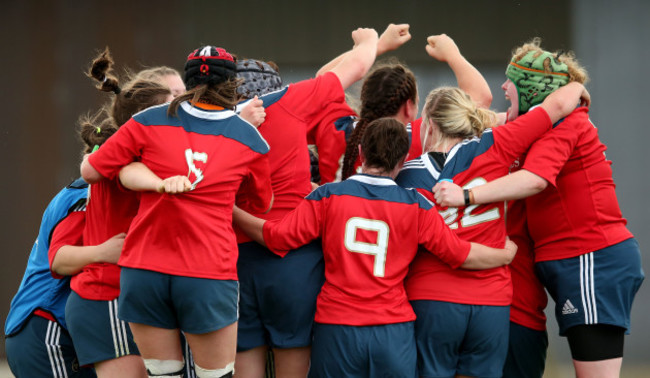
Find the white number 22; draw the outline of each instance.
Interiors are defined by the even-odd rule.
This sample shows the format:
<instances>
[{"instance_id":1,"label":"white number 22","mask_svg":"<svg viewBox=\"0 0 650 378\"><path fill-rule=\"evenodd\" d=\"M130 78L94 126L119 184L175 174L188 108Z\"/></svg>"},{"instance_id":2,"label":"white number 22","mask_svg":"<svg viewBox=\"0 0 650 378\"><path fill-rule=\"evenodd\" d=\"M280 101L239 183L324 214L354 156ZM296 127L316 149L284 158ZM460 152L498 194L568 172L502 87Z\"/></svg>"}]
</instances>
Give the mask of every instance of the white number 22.
<instances>
[{"instance_id":1,"label":"white number 22","mask_svg":"<svg viewBox=\"0 0 650 378\"><path fill-rule=\"evenodd\" d=\"M344 243L346 248L351 252L374 255L373 275L377 277L384 277L385 273L385 267L389 233L389 226L383 221L367 219L356 217L352 217L347 221L345 230ZM378 233L377 234L376 244L357 241L356 234L359 229Z\"/></svg>"},{"instance_id":2,"label":"white number 22","mask_svg":"<svg viewBox=\"0 0 650 378\"><path fill-rule=\"evenodd\" d=\"M472 212L480 205L476 204L477 205L472 205L465 208L463 216L460 221L462 227L468 227L497 219L500 217L498 206L496 207L477 215L473 215ZM444 211L439 212L450 229L458 229L458 224L457 220L458 216L458 208L454 207L450 207ZM474 179L464 186L463 189L470 189L488 182L485 179L481 177Z\"/></svg>"}]
</instances>

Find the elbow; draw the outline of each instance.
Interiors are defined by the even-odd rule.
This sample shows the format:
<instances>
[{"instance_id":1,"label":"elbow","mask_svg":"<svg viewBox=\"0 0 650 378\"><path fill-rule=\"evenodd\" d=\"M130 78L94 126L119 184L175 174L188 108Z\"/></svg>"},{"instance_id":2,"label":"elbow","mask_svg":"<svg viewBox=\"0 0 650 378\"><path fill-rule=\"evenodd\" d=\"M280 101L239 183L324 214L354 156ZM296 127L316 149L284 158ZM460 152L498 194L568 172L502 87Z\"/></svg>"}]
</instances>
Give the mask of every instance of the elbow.
<instances>
[{"instance_id":1,"label":"elbow","mask_svg":"<svg viewBox=\"0 0 650 378\"><path fill-rule=\"evenodd\" d=\"M544 190L545 190L548 185L548 182L544 179L540 177L535 175L535 176L531 181L531 186L530 190L532 194L536 194Z\"/></svg>"},{"instance_id":2,"label":"elbow","mask_svg":"<svg viewBox=\"0 0 650 378\"><path fill-rule=\"evenodd\" d=\"M101 181L103 177L88 161L87 159L84 159L81 166L80 171L82 177L87 183L92 184Z\"/></svg>"},{"instance_id":3,"label":"elbow","mask_svg":"<svg viewBox=\"0 0 650 378\"><path fill-rule=\"evenodd\" d=\"M491 91L490 92L488 87L488 91L480 96L476 99L476 103L480 106L479 107L486 109L489 109L492 102L493 98Z\"/></svg>"}]
</instances>

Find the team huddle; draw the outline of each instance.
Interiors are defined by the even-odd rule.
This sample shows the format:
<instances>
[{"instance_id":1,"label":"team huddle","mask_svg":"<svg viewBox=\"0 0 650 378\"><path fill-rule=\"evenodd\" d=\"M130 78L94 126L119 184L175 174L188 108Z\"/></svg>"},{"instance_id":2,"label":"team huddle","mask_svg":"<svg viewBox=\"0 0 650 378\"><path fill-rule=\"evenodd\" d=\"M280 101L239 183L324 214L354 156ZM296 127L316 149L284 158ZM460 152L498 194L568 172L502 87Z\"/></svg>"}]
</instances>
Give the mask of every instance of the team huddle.
<instances>
[{"instance_id":1,"label":"team huddle","mask_svg":"<svg viewBox=\"0 0 650 378\"><path fill-rule=\"evenodd\" d=\"M561 336L567 336L577 377L619 377L633 299L644 278L638 243L627 229L617 201L610 162L588 115L590 98L584 86L588 75L571 53L544 51L538 38L514 49L502 88L511 105L505 113L491 111L492 94L484 76L463 57L453 40L444 34L427 37L426 54L450 65L459 87L439 87L428 93L420 116L416 77L402 62L375 62L377 57L410 41L409 25L391 25L379 36L375 30L360 28L351 33L355 46L324 65L313 78L283 86L277 64L238 57L219 47L204 46L188 54L182 75L168 67L150 68L129 76L123 84L115 73L108 48L93 61L88 73L111 98L103 108L79 120L85 148L80 178L58 193L47 208L19 290L13 300L5 328L7 360L16 377L265 377L543 377L546 359L546 290L553 298ZM345 89L362 81L358 110L347 103Z\"/></svg>"}]
</instances>

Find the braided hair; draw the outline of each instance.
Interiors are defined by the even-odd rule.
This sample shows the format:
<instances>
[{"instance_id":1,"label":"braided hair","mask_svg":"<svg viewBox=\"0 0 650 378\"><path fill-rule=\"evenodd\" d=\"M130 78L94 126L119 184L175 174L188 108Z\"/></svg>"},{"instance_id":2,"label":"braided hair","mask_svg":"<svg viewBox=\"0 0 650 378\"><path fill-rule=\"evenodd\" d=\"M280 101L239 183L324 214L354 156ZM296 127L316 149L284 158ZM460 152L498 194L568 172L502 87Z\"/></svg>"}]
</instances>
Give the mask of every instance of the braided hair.
<instances>
[{"instance_id":1,"label":"braided hair","mask_svg":"<svg viewBox=\"0 0 650 378\"><path fill-rule=\"evenodd\" d=\"M127 83L121 87L118 78L112 73L114 62L107 46L92 62L86 74L90 78L95 79L98 83L97 87L100 91L114 94L111 102L103 106L94 114L83 115L78 122L80 126L80 136L86 146L86 152L102 144L136 113L149 107L164 103L171 94L169 87L156 81L141 79L136 76L132 79L130 74Z\"/></svg>"},{"instance_id":2,"label":"braided hair","mask_svg":"<svg viewBox=\"0 0 650 378\"><path fill-rule=\"evenodd\" d=\"M401 106L409 100L416 102L417 96L417 88L414 74L405 65L398 63L388 63L380 66L372 71L363 83L360 97L362 103L358 121L347 143L342 169L342 176L343 180L354 174L354 167L358 157L358 151L357 146L361 140L369 123L379 118L396 116Z\"/></svg>"}]
</instances>

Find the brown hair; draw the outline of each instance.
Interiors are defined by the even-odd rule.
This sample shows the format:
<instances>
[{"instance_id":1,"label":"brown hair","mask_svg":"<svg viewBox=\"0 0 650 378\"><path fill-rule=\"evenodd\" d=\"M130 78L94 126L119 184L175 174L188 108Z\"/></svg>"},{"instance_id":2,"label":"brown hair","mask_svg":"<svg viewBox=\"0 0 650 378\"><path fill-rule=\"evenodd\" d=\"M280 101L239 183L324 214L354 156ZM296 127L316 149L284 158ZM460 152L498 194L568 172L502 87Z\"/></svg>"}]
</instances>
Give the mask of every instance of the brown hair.
<instances>
[{"instance_id":1,"label":"brown hair","mask_svg":"<svg viewBox=\"0 0 650 378\"><path fill-rule=\"evenodd\" d=\"M110 110L104 105L100 110L93 114L88 113L81 116L78 121L80 128L80 139L84 142L85 146L83 153L86 154L92 152L94 146L100 146L111 136L116 132L118 128L109 114Z\"/></svg>"},{"instance_id":2,"label":"brown hair","mask_svg":"<svg viewBox=\"0 0 650 378\"><path fill-rule=\"evenodd\" d=\"M492 111L477 106L470 96L458 88L452 87L442 87L432 90L428 95L422 112L423 122L422 128L429 128L428 120L433 121L437 125L440 135L438 136L436 146L441 145L446 139L453 138L459 138L463 139L470 138L474 136L481 136L485 129L496 126L497 120L496 114Z\"/></svg>"},{"instance_id":3,"label":"brown hair","mask_svg":"<svg viewBox=\"0 0 650 378\"><path fill-rule=\"evenodd\" d=\"M362 105L359 114L359 120L348 141L344 157L342 171L342 180L354 174L354 168L358 155L357 145L362 138L369 123L379 118L393 116L397 114L401 106L409 100L416 102L417 98L417 89L415 75L403 64L390 62L381 64L370 73L363 84L360 97Z\"/></svg>"},{"instance_id":4,"label":"brown hair","mask_svg":"<svg viewBox=\"0 0 650 378\"><path fill-rule=\"evenodd\" d=\"M409 150L409 141L408 134L403 124L395 119L384 117L375 120L369 123L361 140L361 148L365 158L365 166L380 169L384 172L389 172L394 169L401 160L405 158Z\"/></svg>"},{"instance_id":5,"label":"brown hair","mask_svg":"<svg viewBox=\"0 0 650 378\"><path fill-rule=\"evenodd\" d=\"M160 81L163 77L167 76L174 75L181 77L180 73L176 69L166 66L156 66L158 67L153 67L141 70L134 77L135 81L136 80Z\"/></svg>"},{"instance_id":6,"label":"brown hair","mask_svg":"<svg viewBox=\"0 0 650 378\"><path fill-rule=\"evenodd\" d=\"M584 67L580 65L573 52L571 51L555 51L551 53L556 54L556 60L567 65L569 76L569 82L575 81L584 84L589 81L588 73ZM545 51L541 47L541 38L535 36L531 41L527 42L520 46L513 49L512 56L513 61L518 61L531 51L537 51L536 57ZM550 63L547 59L544 63L545 70L549 73L553 71L550 68Z\"/></svg>"},{"instance_id":7,"label":"brown hair","mask_svg":"<svg viewBox=\"0 0 650 378\"><path fill-rule=\"evenodd\" d=\"M128 75L130 80L121 88L118 79L112 72L113 61L108 47L92 61L86 75L100 82L97 87L101 91L114 93L111 103L105 105L93 115L84 115L79 119L80 131L80 136L88 148L92 149L96 145L101 145L123 124L127 122L134 114L151 106L162 104L171 93L168 87L156 81L140 79L136 75L132 78Z\"/></svg>"},{"instance_id":8,"label":"brown hair","mask_svg":"<svg viewBox=\"0 0 650 378\"><path fill-rule=\"evenodd\" d=\"M234 110L238 102L238 98L237 89L241 82L241 79L230 79L216 85L201 84L176 97L170 104L168 110L168 115L175 116L181 103L189 100L192 106L198 102L206 103L220 106L226 109Z\"/></svg>"}]
</instances>

